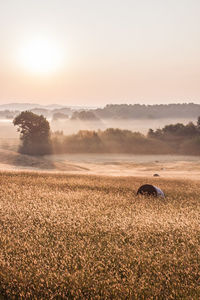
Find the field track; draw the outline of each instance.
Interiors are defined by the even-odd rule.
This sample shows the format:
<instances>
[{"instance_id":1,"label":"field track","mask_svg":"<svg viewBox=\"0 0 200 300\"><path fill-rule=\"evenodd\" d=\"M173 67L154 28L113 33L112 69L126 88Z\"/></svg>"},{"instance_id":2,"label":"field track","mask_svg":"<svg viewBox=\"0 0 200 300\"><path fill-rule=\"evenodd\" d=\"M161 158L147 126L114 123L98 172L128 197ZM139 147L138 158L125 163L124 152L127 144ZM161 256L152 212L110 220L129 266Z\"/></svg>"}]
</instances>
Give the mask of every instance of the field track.
<instances>
[{"instance_id":1,"label":"field track","mask_svg":"<svg viewBox=\"0 0 200 300\"><path fill-rule=\"evenodd\" d=\"M0 294L3 299L177 299L200 299L200 181L173 180L159 178L115 177L77 175L13 172L0 172ZM160 199L136 196L136 192L139 186L145 183L156 184L166 193L166 199Z\"/></svg>"}]
</instances>

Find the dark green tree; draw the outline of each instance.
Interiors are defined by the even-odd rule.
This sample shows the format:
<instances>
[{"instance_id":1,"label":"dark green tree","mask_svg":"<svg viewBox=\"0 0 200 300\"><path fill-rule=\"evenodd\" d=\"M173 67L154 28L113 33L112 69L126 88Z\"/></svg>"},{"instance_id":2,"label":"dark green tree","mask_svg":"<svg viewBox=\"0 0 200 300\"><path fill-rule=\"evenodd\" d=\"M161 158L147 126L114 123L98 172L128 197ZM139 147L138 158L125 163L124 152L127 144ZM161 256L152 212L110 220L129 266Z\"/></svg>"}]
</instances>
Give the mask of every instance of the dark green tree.
<instances>
[{"instance_id":1,"label":"dark green tree","mask_svg":"<svg viewBox=\"0 0 200 300\"><path fill-rule=\"evenodd\" d=\"M50 129L49 123L43 115L40 115L40 116L29 111L22 111L18 116L17 115L13 121L14 126L19 126L18 130L20 133L21 144L19 150L20 153L31 155L41 155L50 154L51 152Z\"/></svg>"}]
</instances>

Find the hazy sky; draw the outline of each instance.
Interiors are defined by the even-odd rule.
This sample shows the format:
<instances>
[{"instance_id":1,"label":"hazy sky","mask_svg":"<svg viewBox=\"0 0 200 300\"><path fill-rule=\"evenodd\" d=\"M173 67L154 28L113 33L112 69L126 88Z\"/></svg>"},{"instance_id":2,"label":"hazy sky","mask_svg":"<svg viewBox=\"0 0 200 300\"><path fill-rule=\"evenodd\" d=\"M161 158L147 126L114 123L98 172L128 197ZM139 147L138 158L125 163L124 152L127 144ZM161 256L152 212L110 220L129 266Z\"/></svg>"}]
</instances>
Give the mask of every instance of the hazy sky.
<instances>
[{"instance_id":1,"label":"hazy sky","mask_svg":"<svg viewBox=\"0 0 200 300\"><path fill-rule=\"evenodd\" d=\"M200 103L200 0L69 0L0 0L0 103L15 102L36 102L45 104L56 103L71 105L103 105L107 103L146 103L193 102Z\"/></svg>"}]
</instances>

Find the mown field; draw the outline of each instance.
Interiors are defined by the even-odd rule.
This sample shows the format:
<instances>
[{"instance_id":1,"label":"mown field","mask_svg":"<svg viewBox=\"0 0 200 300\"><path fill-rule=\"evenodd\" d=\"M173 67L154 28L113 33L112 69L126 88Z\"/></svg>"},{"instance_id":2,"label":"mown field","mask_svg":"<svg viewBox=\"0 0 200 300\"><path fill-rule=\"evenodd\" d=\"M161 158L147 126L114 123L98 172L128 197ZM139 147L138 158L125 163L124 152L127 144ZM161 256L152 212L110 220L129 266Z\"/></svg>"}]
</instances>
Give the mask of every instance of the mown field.
<instances>
[{"instance_id":1,"label":"mown field","mask_svg":"<svg viewBox=\"0 0 200 300\"><path fill-rule=\"evenodd\" d=\"M104 177L80 175L72 175L32 173L2 172L0 176L0 294L2 299L180 299L200 299L200 181L166 180L159 178L150 179L129 177ZM166 195L166 200L135 195L139 186L145 183L153 183L163 189Z\"/></svg>"}]
</instances>

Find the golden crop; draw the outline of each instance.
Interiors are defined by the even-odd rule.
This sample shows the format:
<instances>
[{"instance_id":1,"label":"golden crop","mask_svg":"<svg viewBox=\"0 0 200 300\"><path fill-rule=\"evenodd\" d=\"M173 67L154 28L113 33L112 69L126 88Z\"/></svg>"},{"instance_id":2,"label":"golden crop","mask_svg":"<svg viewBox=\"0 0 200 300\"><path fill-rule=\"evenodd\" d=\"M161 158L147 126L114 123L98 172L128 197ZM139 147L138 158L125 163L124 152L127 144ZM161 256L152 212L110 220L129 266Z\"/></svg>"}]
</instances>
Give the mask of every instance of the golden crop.
<instances>
[{"instance_id":1,"label":"golden crop","mask_svg":"<svg viewBox=\"0 0 200 300\"><path fill-rule=\"evenodd\" d=\"M17 299L59 299L101 299L200 299L200 293L200 189L200 183L196 181L166 180L159 178L150 179L129 177L125 178L35 173L1 172L0 177L0 295ZM151 183L160 187L167 194L165 199L136 196L137 187L145 183Z\"/></svg>"}]
</instances>

